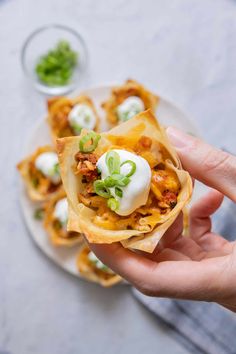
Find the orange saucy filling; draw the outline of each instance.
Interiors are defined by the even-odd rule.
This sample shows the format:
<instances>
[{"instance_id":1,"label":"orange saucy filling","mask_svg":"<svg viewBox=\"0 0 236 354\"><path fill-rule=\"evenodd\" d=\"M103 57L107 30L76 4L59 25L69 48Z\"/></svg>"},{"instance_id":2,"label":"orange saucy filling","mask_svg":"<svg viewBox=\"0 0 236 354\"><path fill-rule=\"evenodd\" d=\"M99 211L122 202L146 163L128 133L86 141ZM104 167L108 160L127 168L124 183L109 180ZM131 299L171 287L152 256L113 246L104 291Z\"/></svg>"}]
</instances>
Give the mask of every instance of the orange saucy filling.
<instances>
[{"instance_id":1,"label":"orange saucy filling","mask_svg":"<svg viewBox=\"0 0 236 354\"><path fill-rule=\"evenodd\" d=\"M52 127L52 128L55 132L58 138L59 137L65 137L74 135L74 133L70 125L68 120L68 116L70 112L73 107L73 105L70 101L66 101L61 104L55 112L53 112Z\"/></svg>"}]
</instances>

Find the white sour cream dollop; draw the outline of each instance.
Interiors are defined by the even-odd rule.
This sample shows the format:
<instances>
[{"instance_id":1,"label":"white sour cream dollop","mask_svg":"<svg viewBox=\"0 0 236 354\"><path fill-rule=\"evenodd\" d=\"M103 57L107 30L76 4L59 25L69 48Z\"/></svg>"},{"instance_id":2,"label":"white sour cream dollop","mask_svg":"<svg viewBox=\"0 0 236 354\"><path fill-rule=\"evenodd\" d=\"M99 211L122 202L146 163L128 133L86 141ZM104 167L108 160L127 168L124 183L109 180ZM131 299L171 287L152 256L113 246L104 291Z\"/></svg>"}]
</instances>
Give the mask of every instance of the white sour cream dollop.
<instances>
[{"instance_id":1,"label":"white sour cream dollop","mask_svg":"<svg viewBox=\"0 0 236 354\"><path fill-rule=\"evenodd\" d=\"M88 258L90 262L94 264L96 268L112 274L113 273L112 270L111 270L98 259L95 254L91 251L88 254Z\"/></svg>"},{"instance_id":2,"label":"white sour cream dollop","mask_svg":"<svg viewBox=\"0 0 236 354\"><path fill-rule=\"evenodd\" d=\"M139 97L135 96L130 96L121 103L117 108L117 113L119 120L123 121L127 121L128 120L137 114L145 110L145 107L143 102Z\"/></svg>"},{"instance_id":3,"label":"white sour cream dollop","mask_svg":"<svg viewBox=\"0 0 236 354\"><path fill-rule=\"evenodd\" d=\"M46 177L51 180L54 184L58 184L60 182L61 178L58 169L58 163L59 163L57 154L53 152L46 152L41 154L36 158L35 163L36 168Z\"/></svg>"},{"instance_id":4,"label":"white sour cream dollop","mask_svg":"<svg viewBox=\"0 0 236 354\"><path fill-rule=\"evenodd\" d=\"M58 220L59 220L62 225L66 225L68 221L68 205L67 198L64 198L60 200L56 203L54 210L53 216Z\"/></svg>"},{"instance_id":5,"label":"white sour cream dollop","mask_svg":"<svg viewBox=\"0 0 236 354\"><path fill-rule=\"evenodd\" d=\"M115 192L115 187L109 188L111 194L119 203L119 207L115 211L118 215L125 216L130 214L139 207L146 204L148 197L150 188L151 178L151 170L149 165L147 161L142 157L128 151L124 150L114 149L113 151L119 154L121 164L126 161L130 160L134 162L136 166L136 169L133 175L129 177L130 181L128 185L124 187L122 187L123 195L122 197L118 197ZM107 164L106 163L106 157L107 153L104 153L99 159L97 163L97 167L101 173L101 178L104 179L109 176L110 176ZM130 172L130 164L125 164L120 168L120 173L126 175Z\"/></svg>"},{"instance_id":6,"label":"white sour cream dollop","mask_svg":"<svg viewBox=\"0 0 236 354\"><path fill-rule=\"evenodd\" d=\"M69 123L75 133L75 134L79 135L81 131L82 128L87 128L85 129L93 130L96 124L96 117L92 109L88 105L84 104L78 104L73 107L68 116Z\"/></svg>"}]
</instances>

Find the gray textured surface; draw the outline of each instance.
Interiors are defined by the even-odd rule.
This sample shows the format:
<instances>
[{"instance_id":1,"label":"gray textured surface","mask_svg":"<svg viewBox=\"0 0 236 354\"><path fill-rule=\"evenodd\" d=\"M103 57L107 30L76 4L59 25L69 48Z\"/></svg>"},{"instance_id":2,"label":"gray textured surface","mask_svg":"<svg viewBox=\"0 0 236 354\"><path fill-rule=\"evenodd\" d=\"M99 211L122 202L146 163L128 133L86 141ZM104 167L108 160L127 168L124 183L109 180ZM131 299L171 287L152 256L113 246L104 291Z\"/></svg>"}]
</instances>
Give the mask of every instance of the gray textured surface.
<instances>
[{"instance_id":1,"label":"gray textured surface","mask_svg":"<svg viewBox=\"0 0 236 354\"><path fill-rule=\"evenodd\" d=\"M19 60L20 50L25 37L36 27L52 22L64 23L81 30L87 40L91 58L89 72L83 85L87 86L112 81L122 81L128 76L139 80L174 101L190 113L207 140L232 151L236 151L236 140L234 135L236 104L235 96L236 76L236 2L228 0L198 0L92 1L60 0L22 1L10 0L0 2L0 117L1 121L0 144L1 181L0 186L1 203L0 212L1 221L0 252L0 349L16 354L50 354L99 353L151 353L156 352L176 354L187 353L169 335L167 329L133 299L128 289L124 287L108 290L75 279L57 268L38 251L28 236L22 221L17 200L17 178L15 164L21 156L24 142L31 129L44 112L44 99L27 86L22 73Z\"/></svg>"}]
</instances>

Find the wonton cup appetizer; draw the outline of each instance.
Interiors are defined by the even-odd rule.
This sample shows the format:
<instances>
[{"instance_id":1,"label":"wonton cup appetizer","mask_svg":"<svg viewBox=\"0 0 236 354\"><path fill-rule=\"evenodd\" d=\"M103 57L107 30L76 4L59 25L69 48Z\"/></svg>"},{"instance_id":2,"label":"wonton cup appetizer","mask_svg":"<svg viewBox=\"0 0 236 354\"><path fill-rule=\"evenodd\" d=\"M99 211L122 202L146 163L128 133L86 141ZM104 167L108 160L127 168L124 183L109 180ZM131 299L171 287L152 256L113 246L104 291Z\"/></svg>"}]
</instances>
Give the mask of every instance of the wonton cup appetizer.
<instances>
[{"instance_id":1,"label":"wonton cup appetizer","mask_svg":"<svg viewBox=\"0 0 236 354\"><path fill-rule=\"evenodd\" d=\"M124 85L115 87L112 90L111 97L107 101L102 104L102 108L106 111L107 116L107 120L113 125L121 123L128 120L137 114L150 108L154 114L159 100L159 96L156 96L145 88L140 84L133 80L127 80Z\"/></svg>"},{"instance_id":2,"label":"wonton cup appetizer","mask_svg":"<svg viewBox=\"0 0 236 354\"><path fill-rule=\"evenodd\" d=\"M183 170L176 153L170 144L164 130L157 122L154 115L148 110L137 115L128 121L100 135L93 132L82 131L81 137L67 138L58 140L58 151L62 178L69 202L75 213L68 222L76 231L76 224L85 235L90 243L111 243L119 241L126 247L152 252L164 233L174 221L189 200L192 192L192 183L189 173Z\"/></svg>"},{"instance_id":3,"label":"wonton cup appetizer","mask_svg":"<svg viewBox=\"0 0 236 354\"><path fill-rule=\"evenodd\" d=\"M85 244L79 252L77 259L77 266L81 276L89 280L100 284L105 287L109 287L118 283L123 279L120 276L116 274L99 260L96 256Z\"/></svg>"},{"instance_id":4,"label":"wonton cup appetizer","mask_svg":"<svg viewBox=\"0 0 236 354\"><path fill-rule=\"evenodd\" d=\"M25 183L28 194L31 199L35 201L45 201L49 199L59 191L62 186L61 179L59 171L59 166L58 157L54 150L51 146L44 146L38 148L33 154L29 156L25 159L18 163L17 167Z\"/></svg>"},{"instance_id":5,"label":"wonton cup appetizer","mask_svg":"<svg viewBox=\"0 0 236 354\"><path fill-rule=\"evenodd\" d=\"M71 231L72 232L67 231L67 226L69 210L68 204L65 192L62 190L50 200L46 203L45 207L45 211L44 226L49 235L51 243L56 246L72 246L78 243L82 242L83 238L81 234L77 232Z\"/></svg>"},{"instance_id":6,"label":"wonton cup appetizer","mask_svg":"<svg viewBox=\"0 0 236 354\"><path fill-rule=\"evenodd\" d=\"M80 135L81 131L83 128L97 131L99 127L99 119L92 101L89 97L82 95L72 99L65 97L59 97L53 98L48 100L48 117L47 119L51 130L51 134L54 142L57 138Z\"/></svg>"}]
</instances>

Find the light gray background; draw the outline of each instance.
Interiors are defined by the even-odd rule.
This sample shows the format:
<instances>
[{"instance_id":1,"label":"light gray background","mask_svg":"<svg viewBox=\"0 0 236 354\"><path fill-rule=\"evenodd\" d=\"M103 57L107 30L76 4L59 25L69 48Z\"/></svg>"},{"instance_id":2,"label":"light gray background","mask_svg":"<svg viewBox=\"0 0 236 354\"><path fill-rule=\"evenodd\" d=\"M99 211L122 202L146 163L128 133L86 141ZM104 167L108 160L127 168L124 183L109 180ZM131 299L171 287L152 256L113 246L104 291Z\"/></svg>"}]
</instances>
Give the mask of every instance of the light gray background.
<instances>
[{"instance_id":1,"label":"light gray background","mask_svg":"<svg viewBox=\"0 0 236 354\"><path fill-rule=\"evenodd\" d=\"M0 202L1 229L0 240L0 347L14 354L33 354L136 353L186 354L185 350L172 340L167 329L133 298L128 288L123 287L107 290L74 278L52 264L35 246L28 235L20 214L17 195L18 178L15 168L16 163L22 155L23 146L33 127L45 112L44 99L27 85L22 73L19 57L23 41L31 31L43 24L54 22L70 25L83 33L89 46L90 66L86 80L81 83L83 87L116 81L121 82L128 77L137 79L156 91L174 101L190 114L204 137L210 142L234 152L236 148L235 131L236 93L236 1L230 0L116 0L111 1L87 0L39 0L0 0L0 161L1 165Z\"/></svg>"}]
</instances>

